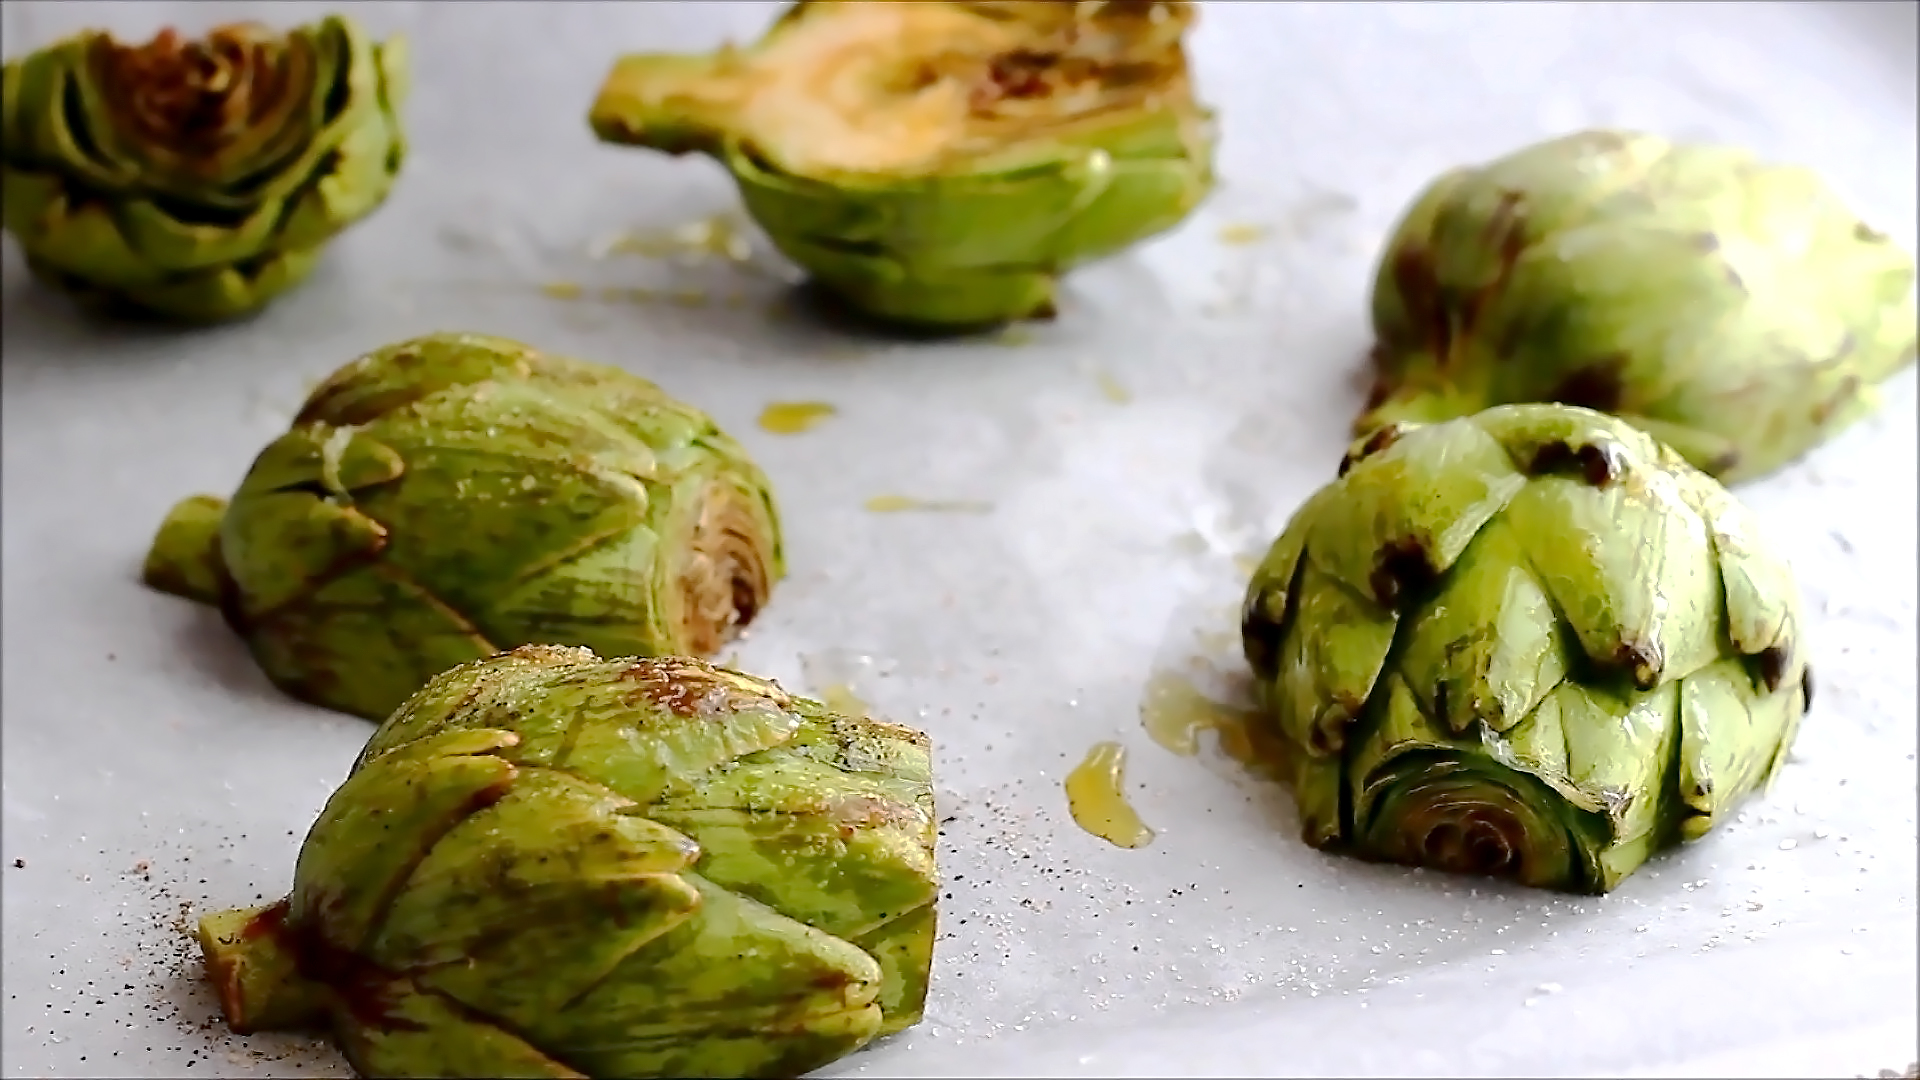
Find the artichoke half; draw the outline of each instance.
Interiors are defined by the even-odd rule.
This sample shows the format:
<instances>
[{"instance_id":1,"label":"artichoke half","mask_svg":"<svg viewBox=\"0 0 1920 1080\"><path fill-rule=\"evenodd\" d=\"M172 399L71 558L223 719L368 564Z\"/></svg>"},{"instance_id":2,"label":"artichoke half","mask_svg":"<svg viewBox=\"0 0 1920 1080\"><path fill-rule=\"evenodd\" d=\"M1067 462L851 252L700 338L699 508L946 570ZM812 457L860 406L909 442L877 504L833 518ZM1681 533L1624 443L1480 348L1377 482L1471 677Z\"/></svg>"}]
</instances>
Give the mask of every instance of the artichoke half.
<instances>
[{"instance_id":1,"label":"artichoke half","mask_svg":"<svg viewBox=\"0 0 1920 1080\"><path fill-rule=\"evenodd\" d=\"M199 323L251 314L308 275L327 241L383 203L406 154L396 109L405 94L407 70L402 38L376 44L348 18L330 17L282 34L254 24L225 25L192 42L169 28L143 46L121 45L105 32L85 32L6 64L0 106L0 188L5 228L16 237L35 276L91 301Z\"/></svg>"},{"instance_id":2,"label":"artichoke half","mask_svg":"<svg viewBox=\"0 0 1920 1080\"><path fill-rule=\"evenodd\" d=\"M1406 212L1379 264L1372 299L1377 380L1356 436L1395 421L1428 422L1459 417L1502 402L1553 401L1614 413L1670 445L1697 467L1729 483L1764 475L1799 456L1874 409L1877 384L1915 359L1914 257L1861 222L1820 178L1806 169L1763 164L1746 151L1726 146L1679 145L1645 134L1591 130L1534 145L1479 167L1452 170L1433 182Z\"/></svg>"},{"instance_id":3,"label":"artichoke half","mask_svg":"<svg viewBox=\"0 0 1920 1080\"><path fill-rule=\"evenodd\" d=\"M198 936L227 1021L236 1032L331 1024L355 1069L372 1077L776 1077L801 1075L921 1018L935 937L935 826L927 736L903 726L834 714L769 682L684 658L602 660L586 649L528 646L440 674L382 724L306 836L285 901L205 916Z\"/></svg>"},{"instance_id":4,"label":"artichoke half","mask_svg":"<svg viewBox=\"0 0 1920 1080\"><path fill-rule=\"evenodd\" d=\"M1612 889L1660 847L1701 836L1780 767L1811 696L1799 594L1788 568L1758 541L1754 518L1716 482L1622 420L1577 407L1523 403L1433 425L1388 425L1354 446L1337 479L1303 503L1254 574L1244 603L1243 641L1261 708L1283 739L1307 842L1371 858L1516 879L1529 885L1598 893Z\"/></svg>"},{"instance_id":5,"label":"artichoke half","mask_svg":"<svg viewBox=\"0 0 1920 1080\"><path fill-rule=\"evenodd\" d=\"M218 605L269 677L289 695L378 721L439 672L519 644L585 645L608 655L711 654L760 611L783 568L778 520L766 476L708 416L626 371L540 353L515 341L447 332L388 346L344 366L313 391L287 433L263 449L231 501L199 495L175 505L146 557L145 580L154 588Z\"/></svg>"},{"instance_id":6,"label":"artichoke half","mask_svg":"<svg viewBox=\"0 0 1920 1080\"><path fill-rule=\"evenodd\" d=\"M804 0L790 8L755 46L700 55L632 55L619 58L591 110L591 127L603 141L714 156L735 177L747 208L782 252L857 311L893 324L956 330L1051 313L1056 277L1076 265L1123 249L1181 222L1212 186L1213 119L1194 99L1183 42L1195 5L1157 0L946 2Z\"/></svg>"}]
</instances>

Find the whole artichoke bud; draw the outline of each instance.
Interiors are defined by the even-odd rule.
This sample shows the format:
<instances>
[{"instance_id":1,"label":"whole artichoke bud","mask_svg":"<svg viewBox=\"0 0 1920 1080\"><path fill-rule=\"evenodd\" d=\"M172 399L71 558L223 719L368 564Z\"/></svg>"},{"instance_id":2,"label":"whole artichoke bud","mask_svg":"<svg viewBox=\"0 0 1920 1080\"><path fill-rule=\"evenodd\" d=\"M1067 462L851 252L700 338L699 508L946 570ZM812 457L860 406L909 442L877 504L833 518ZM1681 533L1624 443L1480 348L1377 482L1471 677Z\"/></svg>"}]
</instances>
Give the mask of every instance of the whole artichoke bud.
<instances>
[{"instance_id":1,"label":"whole artichoke bud","mask_svg":"<svg viewBox=\"0 0 1920 1080\"><path fill-rule=\"evenodd\" d=\"M921 732L873 720L842 717L765 681L683 658L601 660L586 649L528 646L438 675L379 728L306 837L288 898L268 907L220 912L202 919L198 935L228 1023L237 1033L330 1022L355 1069L376 1077L747 1077L800 1075L920 1019L931 966L937 886L929 742Z\"/></svg>"},{"instance_id":2,"label":"whole artichoke bud","mask_svg":"<svg viewBox=\"0 0 1920 1080\"><path fill-rule=\"evenodd\" d=\"M1796 458L1873 409L1877 384L1915 359L1914 258L1857 219L1819 178L1805 169L1767 165L1735 147L1678 145L1644 134L1592 130L1531 146L1480 167L1454 170L1438 178L1409 208L1379 265L1373 295L1377 382L1356 436L1391 422L1449 420L1501 402L1554 401L1614 413L1671 446L1697 467L1731 484L1766 473Z\"/></svg>"},{"instance_id":3,"label":"whole artichoke bud","mask_svg":"<svg viewBox=\"0 0 1920 1080\"><path fill-rule=\"evenodd\" d=\"M1056 277L1076 265L1118 251L1181 222L1212 186L1213 118L1195 99L1182 40L1195 12L1192 2L1025 0L998 3L804 0L791 7L755 46L700 55L632 55L619 58L590 113L593 129L603 141L710 155L732 172L748 209L782 252L857 311L884 321L930 329L961 329L1051 313Z\"/></svg>"},{"instance_id":4,"label":"whole artichoke bud","mask_svg":"<svg viewBox=\"0 0 1920 1080\"><path fill-rule=\"evenodd\" d=\"M1757 541L1754 519L1719 484L1623 421L1574 406L1507 405L1446 423L1382 427L1348 454L1339 478L1303 503L1255 573L1245 600L1242 637L1262 708L1284 740L1307 842L1371 858L1514 878L1534 886L1608 892L1661 846L1701 836L1780 767L1811 696L1798 591L1788 568Z\"/></svg>"},{"instance_id":5,"label":"whole artichoke bud","mask_svg":"<svg viewBox=\"0 0 1920 1080\"><path fill-rule=\"evenodd\" d=\"M705 414L625 371L539 353L519 342L448 332L384 347L344 366L313 391L287 433L263 449L230 502L199 495L178 503L160 529L144 567L148 585L219 606L268 676L285 691L308 702L379 720L440 671L521 643L584 645L608 655L711 654L755 616L783 571L777 516L766 476Z\"/></svg>"},{"instance_id":6,"label":"whole artichoke bud","mask_svg":"<svg viewBox=\"0 0 1920 1080\"><path fill-rule=\"evenodd\" d=\"M396 109L405 93L406 58L401 38L375 44L348 18L330 17L282 34L254 24L225 25L192 42L168 28L144 46L121 45L105 32L85 32L6 64L0 108L0 192L6 230L15 235L35 275L85 299L189 321L219 321L253 312L309 274L327 240L383 203L405 155Z\"/></svg>"}]
</instances>

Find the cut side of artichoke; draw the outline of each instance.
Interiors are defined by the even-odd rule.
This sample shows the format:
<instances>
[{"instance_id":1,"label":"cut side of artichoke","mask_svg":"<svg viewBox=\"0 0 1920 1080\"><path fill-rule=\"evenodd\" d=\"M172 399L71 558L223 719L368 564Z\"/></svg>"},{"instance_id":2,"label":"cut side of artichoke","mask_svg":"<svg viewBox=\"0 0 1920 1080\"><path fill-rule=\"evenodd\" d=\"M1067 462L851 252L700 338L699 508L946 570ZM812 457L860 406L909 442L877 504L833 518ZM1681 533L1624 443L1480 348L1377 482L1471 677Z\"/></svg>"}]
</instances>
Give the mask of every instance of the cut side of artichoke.
<instances>
[{"instance_id":1,"label":"cut side of artichoke","mask_svg":"<svg viewBox=\"0 0 1920 1080\"><path fill-rule=\"evenodd\" d=\"M733 175L748 211L776 247L855 314L920 331L961 332L1054 312L1057 278L1077 265L1116 253L1182 222L1212 187L1213 117L1194 99L1183 42L1194 5L1176 0L965 2L958 0L806 0L790 7L756 44L699 55L630 55L617 60L589 114L594 132L605 142L714 157Z\"/></svg>"},{"instance_id":2,"label":"cut side of artichoke","mask_svg":"<svg viewBox=\"0 0 1920 1080\"><path fill-rule=\"evenodd\" d=\"M779 169L798 176L880 175L904 178L997 172L1057 156L1059 144L1083 141L1149 112L1173 108L1197 111L1180 42L1192 11L1181 3L1077 3L1042 0L995 4L875 0L817 0L797 6L757 48L726 48L708 57L631 56L620 60L604 86L592 120L604 137L691 150L733 140Z\"/></svg>"},{"instance_id":3,"label":"cut side of artichoke","mask_svg":"<svg viewBox=\"0 0 1920 1080\"><path fill-rule=\"evenodd\" d=\"M406 94L405 48L399 38L377 43L349 19L335 16L282 33L252 23L221 26L194 40L168 28L143 45L122 44L103 31L86 31L5 64L5 92L0 97L0 194L6 229L18 238L35 276L96 306L142 311L188 321L213 321L247 315L306 278L329 239L382 205L406 156L396 110Z\"/></svg>"}]
</instances>

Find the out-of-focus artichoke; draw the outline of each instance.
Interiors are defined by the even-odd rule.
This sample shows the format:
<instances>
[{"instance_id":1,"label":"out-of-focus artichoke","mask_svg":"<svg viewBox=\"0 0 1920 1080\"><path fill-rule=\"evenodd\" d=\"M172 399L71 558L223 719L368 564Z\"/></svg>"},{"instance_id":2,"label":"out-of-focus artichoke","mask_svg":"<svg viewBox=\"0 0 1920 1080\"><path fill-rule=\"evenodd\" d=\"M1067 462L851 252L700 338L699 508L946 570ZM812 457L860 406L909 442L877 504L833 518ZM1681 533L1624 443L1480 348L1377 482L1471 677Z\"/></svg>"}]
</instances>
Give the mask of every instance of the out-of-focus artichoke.
<instances>
[{"instance_id":1,"label":"out-of-focus artichoke","mask_svg":"<svg viewBox=\"0 0 1920 1080\"><path fill-rule=\"evenodd\" d=\"M1569 891L1607 892L1662 846L1701 836L1780 767L1811 696L1799 595L1788 568L1757 540L1753 517L1718 484L1627 423L1583 408L1525 403L1433 425L1389 425L1355 446L1335 480L1302 505L1253 576L1243 611L1243 641L1262 708L1283 739L1307 842L1366 857L1498 876Z\"/></svg>"},{"instance_id":2,"label":"out-of-focus artichoke","mask_svg":"<svg viewBox=\"0 0 1920 1080\"><path fill-rule=\"evenodd\" d=\"M307 835L288 898L269 907L218 912L201 920L199 938L228 1023L238 1032L331 1023L356 1070L376 1077L796 1077L921 1018L935 937L935 827L928 738L903 726L834 714L769 682L683 658L602 660L586 649L528 646L438 675L383 724Z\"/></svg>"},{"instance_id":3,"label":"out-of-focus artichoke","mask_svg":"<svg viewBox=\"0 0 1920 1080\"><path fill-rule=\"evenodd\" d=\"M1017 0L1013 2L903 2L896 0L804 0L787 11L755 46L700 55L632 55L619 58L590 113L594 131L604 141L712 155L734 175L749 211L782 252L855 309L886 322L936 329L966 328L1050 313L1057 276L1080 263L1119 251L1181 222L1212 186L1213 118L1194 98L1183 43L1195 6L1184 0Z\"/></svg>"},{"instance_id":4,"label":"out-of-focus artichoke","mask_svg":"<svg viewBox=\"0 0 1920 1080\"><path fill-rule=\"evenodd\" d=\"M438 672L522 643L585 645L607 655L711 654L754 616L783 572L778 521L765 474L705 414L626 371L540 353L517 342L474 334L435 334L377 350L341 368L314 390L286 434L264 448L230 502L202 495L179 502L164 522L146 559L145 580L155 588L219 605L270 679L296 698L378 720Z\"/></svg>"},{"instance_id":5,"label":"out-of-focus artichoke","mask_svg":"<svg viewBox=\"0 0 1920 1080\"><path fill-rule=\"evenodd\" d=\"M1860 221L1816 175L1802 168L1767 165L1735 147L1674 144L1645 134L1592 130L1534 145L1480 167L1451 170L1425 190L1406 213L1380 262L1372 296L1378 381L1355 435L1395 421L1427 422L1465 416L1496 403L1553 401L1613 412L1670 445L1697 467L1731 484L1763 474L1789 462L1873 409L1876 384L1915 359L1914 258Z\"/></svg>"},{"instance_id":6,"label":"out-of-focus artichoke","mask_svg":"<svg viewBox=\"0 0 1920 1080\"><path fill-rule=\"evenodd\" d=\"M310 273L326 241L382 204L405 156L397 108L407 87L403 39L375 43L349 19L335 16L281 34L251 23L218 27L197 42L166 29L144 46L121 45L105 32L88 31L6 64L0 106L0 176L5 228L20 241L28 266L42 279L89 300L195 322L229 319L257 310Z\"/></svg>"}]
</instances>

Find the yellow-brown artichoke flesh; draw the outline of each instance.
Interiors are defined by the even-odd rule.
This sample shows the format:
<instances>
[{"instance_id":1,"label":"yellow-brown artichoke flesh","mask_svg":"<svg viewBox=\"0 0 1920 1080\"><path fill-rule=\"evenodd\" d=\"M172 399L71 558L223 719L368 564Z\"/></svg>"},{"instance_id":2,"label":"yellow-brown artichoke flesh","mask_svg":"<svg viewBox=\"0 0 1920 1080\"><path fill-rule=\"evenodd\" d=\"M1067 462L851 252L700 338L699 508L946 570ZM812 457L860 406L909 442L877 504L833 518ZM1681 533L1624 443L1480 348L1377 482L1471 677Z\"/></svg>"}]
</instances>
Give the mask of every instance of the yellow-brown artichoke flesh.
<instances>
[{"instance_id":1,"label":"yellow-brown artichoke flesh","mask_svg":"<svg viewBox=\"0 0 1920 1080\"><path fill-rule=\"evenodd\" d=\"M519 343L477 334L437 334L380 349L347 365L316 388L286 434L265 447L225 508L203 495L179 503L159 532L146 564L148 584L219 605L270 678L296 698L374 719L384 717L437 672L521 643L579 644L613 655L711 654L755 616L784 570L778 521L767 477L708 416L629 372L540 353Z\"/></svg>"},{"instance_id":2,"label":"yellow-brown artichoke flesh","mask_svg":"<svg viewBox=\"0 0 1920 1080\"><path fill-rule=\"evenodd\" d=\"M6 64L0 112L0 176L5 228L19 240L31 269L48 282L93 301L190 321L218 321L251 313L307 276L327 241L383 203L406 156L397 111L406 91L406 56L401 38L375 43L350 19L334 16L281 34L250 23L223 26L192 42L167 29L143 46L124 46L102 31L85 32Z\"/></svg>"},{"instance_id":3,"label":"yellow-brown artichoke flesh","mask_svg":"<svg viewBox=\"0 0 1920 1080\"><path fill-rule=\"evenodd\" d=\"M1375 858L1513 877L1536 886L1607 892L1661 846L1702 835L1779 768L1811 696L1799 595L1788 568L1756 539L1754 519L1720 485L1626 422L1578 407L1527 403L1432 425L1390 424L1354 446L1336 479L1302 505L1255 573L1244 603L1243 639L1262 709L1284 742L1307 841Z\"/></svg>"},{"instance_id":4,"label":"yellow-brown artichoke flesh","mask_svg":"<svg viewBox=\"0 0 1920 1080\"><path fill-rule=\"evenodd\" d=\"M1372 295L1378 379L1367 409L1356 422L1357 436L1394 421L1426 422L1464 416L1501 402L1554 401L1614 413L1667 443L1697 467L1731 484L1770 472L1823 442L1873 409L1877 384L1915 359L1914 257L1862 222L1808 169L1764 164L1735 147L1676 144L1645 134L1593 130L1531 146L1482 166L1450 171L1429 186L1406 212L1381 259Z\"/></svg>"},{"instance_id":5,"label":"yellow-brown artichoke flesh","mask_svg":"<svg viewBox=\"0 0 1920 1080\"><path fill-rule=\"evenodd\" d=\"M872 719L837 716L768 682L685 658L602 660L586 650L530 646L452 670L431 681L379 729L306 838L288 899L265 909L217 913L201 922L201 942L227 1018L237 1032L329 1021L357 1069L371 1077L733 1077L800 1075L920 1019L931 965L937 885L929 746L924 734Z\"/></svg>"}]
</instances>

